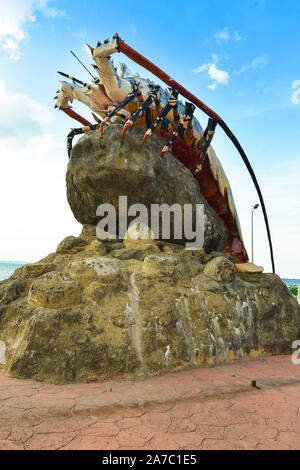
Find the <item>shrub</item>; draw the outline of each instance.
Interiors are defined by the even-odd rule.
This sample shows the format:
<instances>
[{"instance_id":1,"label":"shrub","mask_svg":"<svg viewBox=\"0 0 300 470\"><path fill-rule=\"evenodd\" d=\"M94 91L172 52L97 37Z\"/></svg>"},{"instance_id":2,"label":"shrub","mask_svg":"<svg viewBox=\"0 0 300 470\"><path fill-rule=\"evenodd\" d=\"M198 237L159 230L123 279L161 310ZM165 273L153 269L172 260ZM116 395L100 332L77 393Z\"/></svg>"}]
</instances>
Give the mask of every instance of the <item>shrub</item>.
<instances>
[{"instance_id":1,"label":"shrub","mask_svg":"<svg viewBox=\"0 0 300 470\"><path fill-rule=\"evenodd\" d=\"M290 285L288 286L289 290L294 297L297 297L298 293L298 287L295 285Z\"/></svg>"}]
</instances>

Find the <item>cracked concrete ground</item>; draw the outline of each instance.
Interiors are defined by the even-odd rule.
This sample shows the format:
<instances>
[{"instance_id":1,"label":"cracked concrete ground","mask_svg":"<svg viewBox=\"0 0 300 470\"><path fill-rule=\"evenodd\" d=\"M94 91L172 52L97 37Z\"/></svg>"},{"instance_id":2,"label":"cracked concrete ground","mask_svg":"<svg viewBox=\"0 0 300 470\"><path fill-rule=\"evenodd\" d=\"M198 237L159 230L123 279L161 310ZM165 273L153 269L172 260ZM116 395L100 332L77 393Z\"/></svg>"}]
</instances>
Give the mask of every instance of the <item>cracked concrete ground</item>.
<instances>
[{"instance_id":1,"label":"cracked concrete ground","mask_svg":"<svg viewBox=\"0 0 300 470\"><path fill-rule=\"evenodd\" d=\"M177 449L300 449L300 366L292 364L290 356L274 356L243 361L211 368L200 368L136 381L114 380L100 383L61 385L50 385L8 377L0 372L0 450L45 449L154 449L158 450ZM250 384L256 379L256 387Z\"/></svg>"}]
</instances>

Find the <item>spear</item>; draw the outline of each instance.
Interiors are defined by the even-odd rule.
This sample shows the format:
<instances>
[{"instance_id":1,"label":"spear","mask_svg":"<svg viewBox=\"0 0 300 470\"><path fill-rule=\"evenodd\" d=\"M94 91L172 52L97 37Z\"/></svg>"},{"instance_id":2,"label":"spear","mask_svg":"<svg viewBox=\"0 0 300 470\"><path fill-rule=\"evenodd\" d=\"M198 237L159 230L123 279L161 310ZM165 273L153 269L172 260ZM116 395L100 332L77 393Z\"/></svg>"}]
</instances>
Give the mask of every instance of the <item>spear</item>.
<instances>
[{"instance_id":1,"label":"spear","mask_svg":"<svg viewBox=\"0 0 300 470\"><path fill-rule=\"evenodd\" d=\"M258 194L262 209L266 228L269 245L272 268L273 273L275 273L275 266L271 236L267 213L262 193L253 169L241 145L236 137L220 116L211 109L203 102L177 82L157 66L128 45L115 34L115 38L117 38L117 50L123 53L132 60L149 71L165 83L170 87L178 90L180 94L193 103L211 118L217 122L235 146L243 160L249 172Z\"/></svg>"}]
</instances>

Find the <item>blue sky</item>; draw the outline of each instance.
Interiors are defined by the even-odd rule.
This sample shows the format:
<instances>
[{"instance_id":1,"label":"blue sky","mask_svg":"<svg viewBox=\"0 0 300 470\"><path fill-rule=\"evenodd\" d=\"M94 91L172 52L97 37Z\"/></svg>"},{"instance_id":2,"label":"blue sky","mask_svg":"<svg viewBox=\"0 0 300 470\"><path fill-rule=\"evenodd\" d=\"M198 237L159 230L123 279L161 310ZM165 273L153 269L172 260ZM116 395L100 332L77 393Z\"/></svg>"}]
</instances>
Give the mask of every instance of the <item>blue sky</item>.
<instances>
[{"instance_id":1,"label":"blue sky","mask_svg":"<svg viewBox=\"0 0 300 470\"><path fill-rule=\"evenodd\" d=\"M220 115L239 138L257 174L264 196L269 215L278 274L288 277L300 277L299 233L300 229L300 195L299 186L300 164L300 68L300 34L299 30L300 4L298 0L235 0L154 1L145 3L136 1L87 1L11 0L0 7L0 164L1 230L0 259L20 259L34 261L54 250L59 241L69 234L78 235L80 225L75 221L66 201L64 180L67 161L65 137L73 123L66 115L53 109L53 97L59 86L56 70L61 70L88 81L89 76L70 54L70 48L88 65L92 62L85 48L85 40L92 45L117 32L129 44L158 65L212 108ZM250 252L250 207L258 201L250 179L236 151L222 131L218 129L213 144L231 184L240 218L246 246ZM270 270L267 242L261 213L259 209L255 215L255 261ZM149 76L148 72L139 69L121 54L116 54L114 64L124 61L134 73L137 69L141 75ZM74 109L89 118L89 111L75 104ZM197 116L204 126L207 118L198 111Z\"/></svg>"}]
</instances>

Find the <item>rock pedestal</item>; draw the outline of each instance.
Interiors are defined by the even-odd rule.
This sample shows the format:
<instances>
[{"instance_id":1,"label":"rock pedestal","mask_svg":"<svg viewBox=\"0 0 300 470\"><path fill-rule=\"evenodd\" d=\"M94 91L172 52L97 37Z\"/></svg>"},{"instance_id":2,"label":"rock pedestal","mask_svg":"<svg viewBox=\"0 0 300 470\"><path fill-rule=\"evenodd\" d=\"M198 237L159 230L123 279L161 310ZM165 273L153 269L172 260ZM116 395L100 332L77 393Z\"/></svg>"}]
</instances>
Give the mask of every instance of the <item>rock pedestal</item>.
<instances>
[{"instance_id":1,"label":"rock pedestal","mask_svg":"<svg viewBox=\"0 0 300 470\"><path fill-rule=\"evenodd\" d=\"M73 148L69 162L66 176L68 201L75 217L81 224L92 224L96 225L100 218L96 216L97 207L101 204L106 203L112 204L119 212L119 196L127 196L128 207L134 204L143 204L147 209L150 217L152 204L179 204L182 210L185 204L192 204L194 209L196 204L204 204L204 218L205 226L203 247L208 252L213 250L222 251L227 243L228 233L226 226L220 218L208 204L200 192L199 186L188 170L168 152L163 159L159 157L165 141L155 133L143 147L141 143L144 133L144 128L132 128L123 140L122 135L122 124L115 123L106 128L101 139L98 131L88 133L83 136ZM180 242L173 237L174 231L171 217L171 242ZM184 236L180 243L186 242Z\"/></svg>"},{"instance_id":2,"label":"rock pedestal","mask_svg":"<svg viewBox=\"0 0 300 470\"><path fill-rule=\"evenodd\" d=\"M228 233L224 224L201 195L198 185L186 168L169 154L159 158L164 142L155 134L144 147L140 144L145 129L131 129L125 139L121 138L122 125L116 123L105 129L104 135L101 139L98 132L88 133L74 146L67 170L67 195L70 206L77 220L85 225L79 237L69 236L60 243L56 251L40 261L17 269L9 279L0 282L0 339L6 346L5 372L13 376L55 383L84 382L117 376L140 377L202 365L209 366L239 359L267 354L290 354L293 341L299 338L300 308L283 282L275 275L261 273L262 268L252 265L235 265L236 259L221 253L227 241ZM128 196L128 205L143 203L149 211L151 204L204 204L205 223L204 248L200 250L188 250L174 239L169 241L155 240L134 240L130 228L124 241L116 240L101 242L96 238L96 209L100 203L109 203L118 209L120 195Z\"/></svg>"},{"instance_id":3,"label":"rock pedestal","mask_svg":"<svg viewBox=\"0 0 300 470\"><path fill-rule=\"evenodd\" d=\"M290 354L292 342L299 337L300 307L277 275L237 273L231 258L216 252L206 255L204 250L186 250L183 246L159 241L152 245L139 243L126 248L122 242L99 242L96 238L95 227L85 225L80 237L68 237L60 243L56 251L37 263L21 267L7 280L0 282L0 339L6 343L7 360L4 370L10 375L53 383L84 382L115 376L140 377L197 366L210 366L239 359L270 354Z\"/></svg>"}]
</instances>

